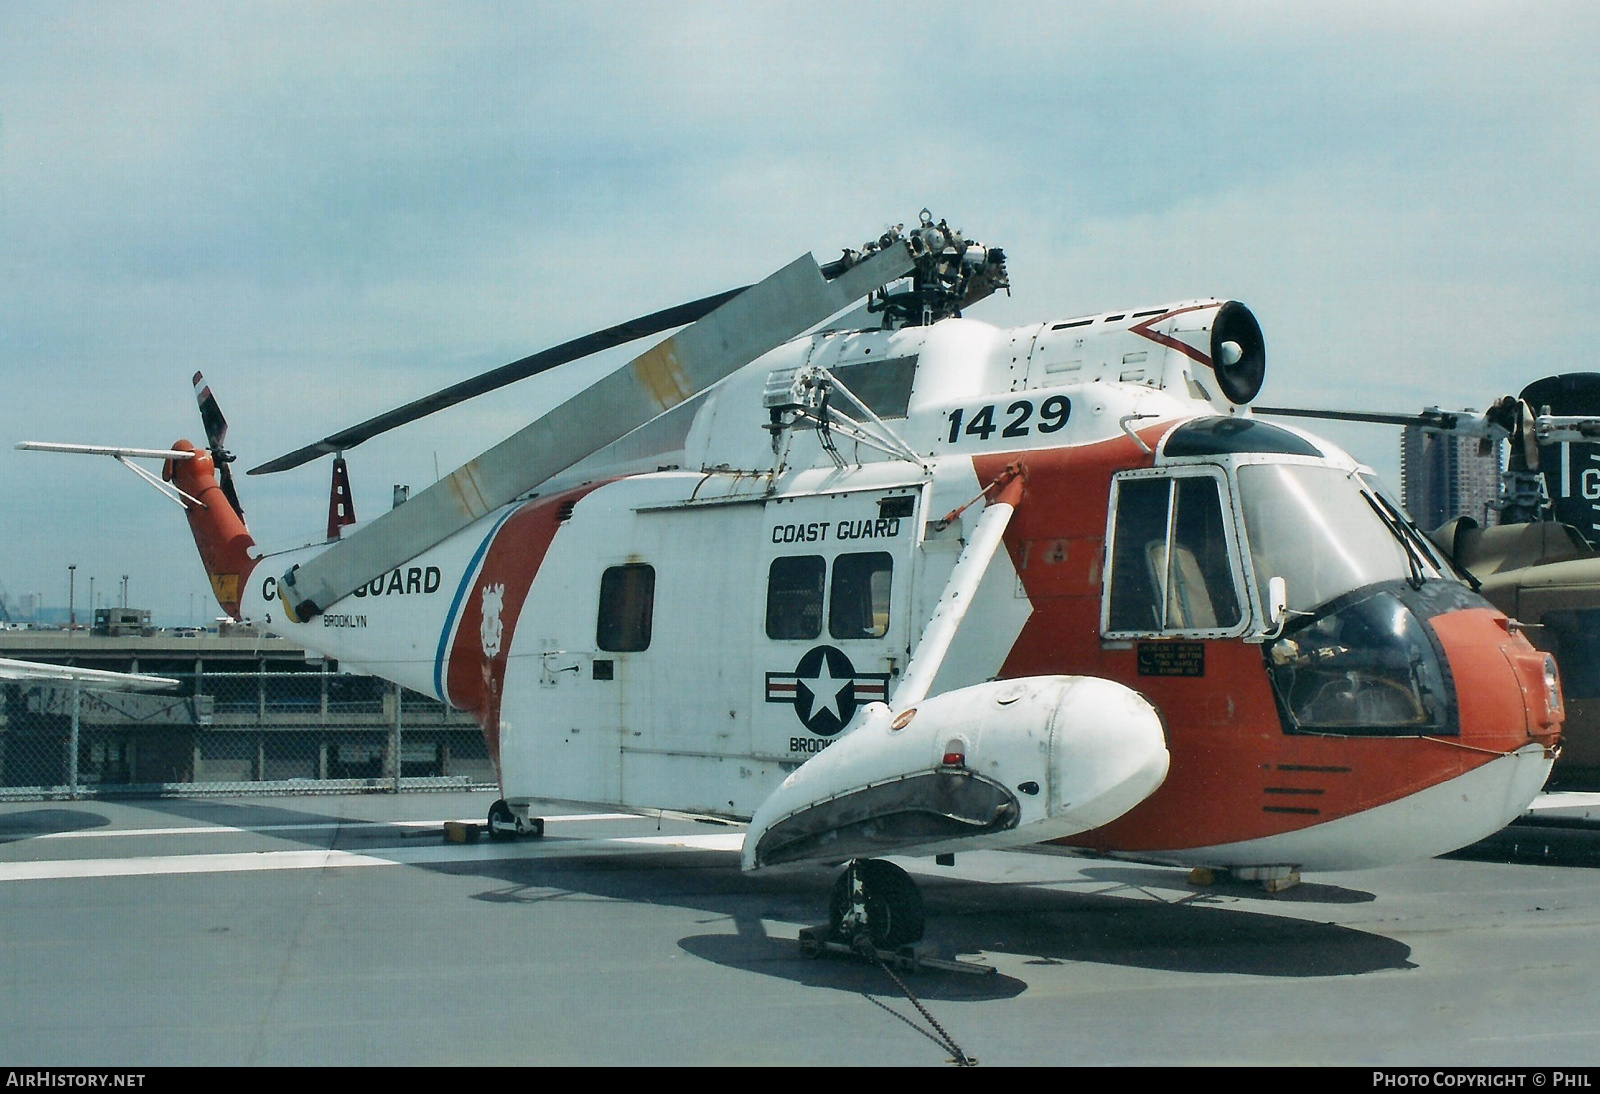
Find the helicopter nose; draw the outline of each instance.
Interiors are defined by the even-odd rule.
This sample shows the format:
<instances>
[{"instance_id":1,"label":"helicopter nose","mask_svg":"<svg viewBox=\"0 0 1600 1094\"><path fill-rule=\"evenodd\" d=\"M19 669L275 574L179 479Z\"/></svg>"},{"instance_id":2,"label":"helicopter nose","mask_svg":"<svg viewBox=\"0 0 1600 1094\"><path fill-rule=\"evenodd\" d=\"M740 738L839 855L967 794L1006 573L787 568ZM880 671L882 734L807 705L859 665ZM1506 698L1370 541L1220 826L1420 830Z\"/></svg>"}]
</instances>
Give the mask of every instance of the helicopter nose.
<instances>
[{"instance_id":1,"label":"helicopter nose","mask_svg":"<svg viewBox=\"0 0 1600 1094\"><path fill-rule=\"evenodd\" d=\"M1524 814L1547 782L1561 736L1563 704L1555 666L1501 613L1485 603L1434 614L1428 621L1444 653L1453 687L1446 731L1422 736L1414 753L1412 805L1426 804L1428 823L1408 826L1401 842L1418 858L1444 853L1484 839Z\"/></svg>"},{"instance_id":2,"label":"helicopter nose","mask_svg":"<svg viewBox=\"0 0 1600 1094\"><path fill-rule=\"evenodd\" d=\"M1533 743L1553 752L1559 743L1565 712L1558 671L1553 656L1535 648L1514 622L1489 606L1459 610L1435 617L1431 622L1445 650L1455 683L1457 714L1461 743L1502 753Z\"/></svg>"},{"instance_id":3,"label":"helicopter nose","mask_svg":"<svg viewBox=\"0 0 1600 1094\"><path fill-rule=\"evenodd\" d=\"M1533 648L1530 643L1527 650L1508 648L1506 652L1513 666L1522 692L1530 737L1552 750L1560 743L1565 717L1565 705L1556 663L1552 654Z\"/></svg>"}]
</instances>

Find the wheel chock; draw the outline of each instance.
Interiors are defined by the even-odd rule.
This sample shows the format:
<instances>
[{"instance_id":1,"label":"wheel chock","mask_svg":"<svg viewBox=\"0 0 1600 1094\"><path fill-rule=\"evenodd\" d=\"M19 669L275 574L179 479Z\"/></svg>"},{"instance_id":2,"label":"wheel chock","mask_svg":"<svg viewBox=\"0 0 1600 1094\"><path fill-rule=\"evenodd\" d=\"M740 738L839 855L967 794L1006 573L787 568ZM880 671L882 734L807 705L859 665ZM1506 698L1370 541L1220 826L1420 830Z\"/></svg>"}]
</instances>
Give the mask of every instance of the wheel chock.
<instances>
[{"instance_id":1,"label":"wheel chock","mask_svg":"<svg viewBox=\"0 0 1600 1094\"><path fill-rule=\"evenodd\" d=\"M1297 869L1284 876L1262 879L1261 884L1262 888L1269 894L1276 894L1284 892L1299 885L1302 877Z\"/></svg>"},{"instance_id":2,"label":"wheel chock","mask_svg":"<svg viewBox=\"0 0 1600 1094\"><path fill-rule=\"evenodd\" d=\"M481 828L478 824L451 820L444 823L443 828L444 839L448 842L460 844L473 843L479 839L481 832Z\"/></svg>"}]
</instances>

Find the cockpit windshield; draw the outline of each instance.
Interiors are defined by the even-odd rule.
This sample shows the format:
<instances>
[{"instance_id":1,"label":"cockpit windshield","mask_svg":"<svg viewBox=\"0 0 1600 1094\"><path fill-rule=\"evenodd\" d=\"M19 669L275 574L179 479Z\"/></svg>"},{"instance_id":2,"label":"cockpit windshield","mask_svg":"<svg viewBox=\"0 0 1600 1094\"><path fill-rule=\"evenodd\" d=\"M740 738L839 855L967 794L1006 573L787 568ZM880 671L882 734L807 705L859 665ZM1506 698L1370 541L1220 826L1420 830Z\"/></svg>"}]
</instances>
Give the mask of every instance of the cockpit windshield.
<instances>
[{"instance_id":1,"label":"cockpit windshield","mask_svg":"<svg viewBox=\"0 0 1600 1094\"><path fill-rule=\"evenodd\" d=\"M1268 463L1243 465L1237 474L1243 517L1258 587L1264 590L1273 576L1286 579L1289 610L1307 612L1346 592L1382 581L1405 579L1416 583L1440 576L1431 559L1408 540L1395 515L1375 497L1363 491L1361 481L1347 471L1328 466Z\"/></svg>"}]
</instances>

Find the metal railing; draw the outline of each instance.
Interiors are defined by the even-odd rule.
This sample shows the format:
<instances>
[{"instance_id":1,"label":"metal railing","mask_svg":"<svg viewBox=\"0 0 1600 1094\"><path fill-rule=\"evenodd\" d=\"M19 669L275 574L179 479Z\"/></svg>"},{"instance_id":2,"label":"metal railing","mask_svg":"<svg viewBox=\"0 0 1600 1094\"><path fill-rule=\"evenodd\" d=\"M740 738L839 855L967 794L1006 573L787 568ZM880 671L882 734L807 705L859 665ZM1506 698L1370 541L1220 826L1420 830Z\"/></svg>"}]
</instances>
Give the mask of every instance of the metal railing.
<instances>
[{"instance_id":1,"label":"metal railing","mask_svg":"<svg viewBox=\"0 0 1600 1094\"><path fill-rule=\"evenodd\" d=\"M469 715L381 679L325 672L165 673L182 682L173 693L130 693L55 682L0 683L0 800L78 797L451 789L494 787L496 778L480 729Z\"/></svg>"}]
</instances>

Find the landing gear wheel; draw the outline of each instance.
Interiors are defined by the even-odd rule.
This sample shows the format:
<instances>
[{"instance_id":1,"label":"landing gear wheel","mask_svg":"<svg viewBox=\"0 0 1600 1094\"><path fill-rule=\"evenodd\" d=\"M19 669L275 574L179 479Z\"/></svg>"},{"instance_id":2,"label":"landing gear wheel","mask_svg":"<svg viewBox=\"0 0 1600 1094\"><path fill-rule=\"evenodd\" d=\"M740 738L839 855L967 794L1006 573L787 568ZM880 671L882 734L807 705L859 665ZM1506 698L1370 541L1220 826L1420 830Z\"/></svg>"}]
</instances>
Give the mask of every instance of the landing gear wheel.
<instances>
[{"instance_id":1,"label":"landing gear wheel","mask_svg":"<svg viewBox=\"0 0 1600 1094\"><path fill-rule=\"evenodd\" d=\"M515 839L519 833L518 819L505 800L501 799L494 802L489 808L487 818L487 828L491 839L501 841Z\"/></svg>"},{"instance_id":2,"label":"landing gear wheel","mask_svg":"<svg viewBox=\"0 0 1600 1094\"><path fill-rule=\"evenodd\" d=\"M835 937L849 941L862 932L877 949L894 949L920 940L924 933L925 916L923 903L915 883L907 873L893 864L882 860L858 860L848 866L835 883L830 897L829 910L830 929ZM852 891L852 876L859 879L865 921L863 933L859 915L853 915L856 899Z\"/></svg>"}]
</instances>

